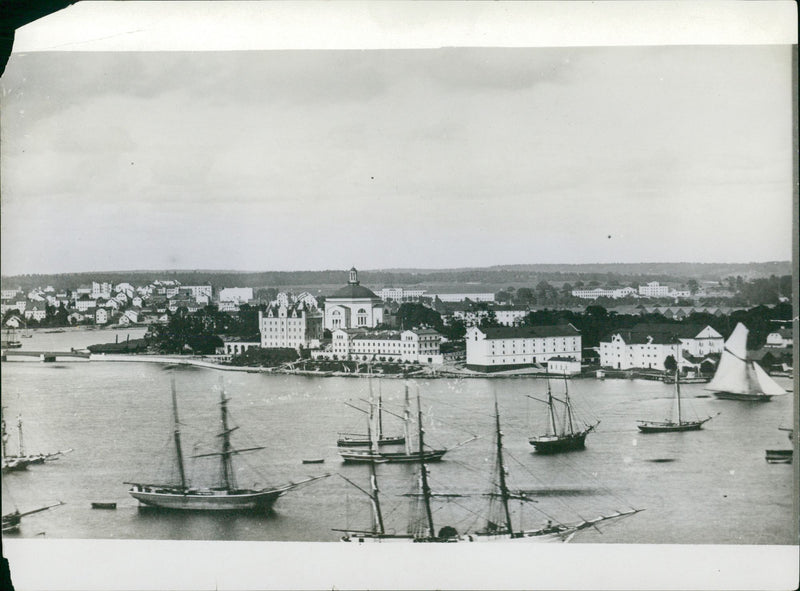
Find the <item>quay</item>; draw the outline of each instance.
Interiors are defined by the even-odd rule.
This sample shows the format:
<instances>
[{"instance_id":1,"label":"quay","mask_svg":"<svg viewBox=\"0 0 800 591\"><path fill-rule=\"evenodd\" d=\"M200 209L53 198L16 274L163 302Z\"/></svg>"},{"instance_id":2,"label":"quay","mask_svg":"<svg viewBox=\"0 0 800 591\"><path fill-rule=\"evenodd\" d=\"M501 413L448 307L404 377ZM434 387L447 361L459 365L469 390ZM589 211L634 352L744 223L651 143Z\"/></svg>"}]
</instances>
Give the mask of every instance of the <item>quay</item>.
<instances>
[{"instance_id":1,"label":"quay","mask_svg":"<svg viewBox=\"0 0 800 591\"><path fill-rule=\"evenodd\" d=\"M9 361L15 357L32 357L37 358L41 361L46 362L54 362L60 359L73 359L77 358L90 360L91 353L87 352L73 350L67 351L34 351L14 349L5 349L0 352L0 357L4 362Z\"/></svg>"}]
</instances>

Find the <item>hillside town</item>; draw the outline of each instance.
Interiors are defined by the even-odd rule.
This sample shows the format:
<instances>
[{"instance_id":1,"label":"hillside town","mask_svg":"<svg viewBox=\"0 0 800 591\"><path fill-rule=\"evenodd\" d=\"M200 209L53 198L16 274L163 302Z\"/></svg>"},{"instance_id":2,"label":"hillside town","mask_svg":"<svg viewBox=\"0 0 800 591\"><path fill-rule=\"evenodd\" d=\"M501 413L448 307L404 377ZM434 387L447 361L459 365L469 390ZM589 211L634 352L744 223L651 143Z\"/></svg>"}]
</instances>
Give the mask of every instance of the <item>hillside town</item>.
<instances>
[{"instance_id":1,"label":"hillside town","mask_svg":"<svg viewBox=\"0 0 800 591\"><path fill-rule=\"evenodd\" d=\"M259 290L253 287L216 287L212 285L183 285L177 280L156 279L146 284L97 282L57 291L51 285L28 290L2 289L2 313L5 344L14 338L8 331L24 331L39 327L148 327L147 338L124 351L211 355L222 361L250 365L267 365L299 359L322 362L366 362L370 364L413 364L436 368L449 367L482 374L516 372L577 375L596 368L621 371L663 372L676 366L687 375L713 374L732 316L748 314L749 306L703 304L733 300L735 283L667 285L654 281L617 288L562 285L560 294L584 305L537 306L536 299L553 298L554 287L540 284L534 288L507 288L497 291L431 291L415 287L384 286L373 289L361 284L357 268L350 268L345 285L331 292ZM783 297L776 305L759 310L771 310L765 330L754 326L762 341L752 352L777 372L791 364L792 334L782 308L791 309ZM203 316L202 327L176 329L177 321ZM284 351L285 355L264 355L264 351Z\"/></svg>"}]
</instances>

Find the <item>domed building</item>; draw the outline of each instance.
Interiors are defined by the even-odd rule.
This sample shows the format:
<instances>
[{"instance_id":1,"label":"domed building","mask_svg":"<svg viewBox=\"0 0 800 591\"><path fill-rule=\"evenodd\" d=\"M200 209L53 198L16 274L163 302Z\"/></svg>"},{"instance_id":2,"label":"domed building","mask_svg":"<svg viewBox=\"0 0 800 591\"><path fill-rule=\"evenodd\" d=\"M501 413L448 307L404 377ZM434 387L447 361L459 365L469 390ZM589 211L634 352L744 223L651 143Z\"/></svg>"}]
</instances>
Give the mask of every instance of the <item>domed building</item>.
<instances>
[{"instance_id":1,"label":"domed building","mask_svg":"<svg viewBox=\"0 0 800 591\"><path fill-rule=\"evenodd\" d=\"M326 299L324 309L324 325L326 329L333 330L341 328L372 328L383 322L383 301L371 290L359 284L356 268L350 268L348 284L337 291Z\"/></svg>"}]
</instances>

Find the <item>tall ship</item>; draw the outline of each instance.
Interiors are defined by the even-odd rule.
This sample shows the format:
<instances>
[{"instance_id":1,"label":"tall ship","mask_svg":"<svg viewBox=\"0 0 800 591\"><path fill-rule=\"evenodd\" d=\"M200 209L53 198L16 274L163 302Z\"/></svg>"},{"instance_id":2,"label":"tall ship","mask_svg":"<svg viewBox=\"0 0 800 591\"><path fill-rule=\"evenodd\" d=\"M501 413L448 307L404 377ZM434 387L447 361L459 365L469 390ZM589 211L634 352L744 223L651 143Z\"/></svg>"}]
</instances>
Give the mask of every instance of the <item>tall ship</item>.
<instances>
[{"instance_id":1,"label":"tall ship","mask_svg":"<svg viewBox=\"0 0 800 591\"><path fill-rule=\"evenodd\" d=\"M411 441L410 432L411 418L408 385L405 385L405 402L403 418L404 432L402 436L405 448L397 451L380 449L380 443L378 437L378 430L375 425L377 415L373 401L371 399L368 414L370 444L368 448L350 448L344 447L339 449L339 454L345 463L368 463L372 462L413 463L421 461L432 462L441 460L449 450L448 448L434 448L421 444L414 448ZM466 441L458 444L456 448L477 438L473 437ZM418 420L422 420L421 411Z\"/></svg>"},{"instance_id":2,"label":"tall ship","mask_svg":"<svg viewBox=\"0 0 800 591\"><path fill-rule=\"evenodd\" d=\"M173 435L177 480L162 482L125 482L131 486L129 494L144 505L173 510L216 511L257 511L268 512L281 495L302 485L329 476L327 474L279 486L255 489L239 487L233 460L235 455L266 449L262 446L240 449L234 448L231 442L231 433L239 427L229 425L227 405L229 401L221 384L220 389L220 416L221 430L217 436L220 442L219 451L193 455L192 458L219 457L219 481L215 486L201 487L192 484L186 472L182 444L175 383L173 378L172 385Z\"/></svg>"},{"instance_id":3,"label":"tall ship","mask_svg":"<svg viewBox=\"0 0 800 591\"><path fill-rule=\"evenodd\" d=\"M577 416L569 395L566 375L564 379L565 389L563 399L553 395L551 390L549 377L547 381L547 399L545 400L528 395L532 399L547 405L547 420L544 434L530 437L529 442L538 453L549 454L579 450L584 448L587 435L595 429L600 421L589 424Z\"/></svg>"},{"instance_id":4,"label":"tall ship","mask_svg":"<svg viewBox=\"0 0 800 591\"><path fill-rule=\"evenodd\" d=\"M675 393L672 416L662 421L644 420L638 421L638 429L644 433L676 432L700 430L706 422L710 421L713 417L710 416L703 419L691 419L687 420L684 415L681 398L679 369L676 369L674 379L675 389Z\"/></svg>"},{"instance_id":5,"label":"tall ship","mask_svg":"<svg viewBox=\"0 0 800 591\"><path fill-rule=\"evenodd\" d=\"M366 530L342 529L341 542L368 543L404 542L421 543L501 542L564 543L570 541L576 533L583 529L595 527L602 522L629 516L642 510L635 509L568 523L555 523L550 519L543 527L535 528L514 527L510 505L511 501L536 502L527 492L510 489L507 480L508 470L505 462L498 405L495 399L495 436L493 473L491 479L493 486L489 492L480 495L489 499L489 505L482 527L473 531L459 533L455 527L449 525L437 526L432 508L434 500L441 497L462 497L470 495L434 493L430 485L426 463L420 455L418 460L419 466L416 476L417 485L415 491L409 495L412 499L412 517L405 532L400 533L389 530L384 521L375 463L370 461L370 487L368 491L340 474L346 480L370 498L372 519L372 527ZM424 444L424 430L419 426L418 438L420 447Z\"/></svg>"},{"instance_id":6,"label":"tall ship","mask_svg":"<svg viewBox=\"0 0 800 591\"><path fill-rule=\"evenodd\" d=\"M396 434L388 435L384 434L383 425L383 407L382 392L379 385L377 408L377 446L392 445L401 445L405 443L406 439L405 434ZM372 435L360 433L350 433L340 432L338 436L337 443L337 447L365 447L373 445ZM373 394L371 377L369 383L370 402L373 400Z\"/></svg>"},{"instance_id":7,"label":"tall ship","mask_svg":"<svg viewBox=\"0 0 800 591\"><path fill-rule=\"evenodd\" d=\"M9 437L3 411L6 407L0 407L0 433L2 448L2 466L3 472L26 469L28 465L35 464L39 464L57 459L63 455L72 451L72 449L68 449L51 452L27 453L25 448L23 432L23 422L20 414L17 418L17 454L11 453L8 447Z\"/></svg>"},{"instance_id":8,"label":"tall ship","mask_svg":"<svg viewBox=\"0 0 800 591\"><path fill-rule=\"evenodd\" d=\"M718 398L745 401L768 402L774 396L786 395L787 391L770 377L758 363L747 358L747 338L749 331L742 323L738 323L734 330L726 342L715 375L705 388L713 393Z\"/></svg>"}]
</instances>

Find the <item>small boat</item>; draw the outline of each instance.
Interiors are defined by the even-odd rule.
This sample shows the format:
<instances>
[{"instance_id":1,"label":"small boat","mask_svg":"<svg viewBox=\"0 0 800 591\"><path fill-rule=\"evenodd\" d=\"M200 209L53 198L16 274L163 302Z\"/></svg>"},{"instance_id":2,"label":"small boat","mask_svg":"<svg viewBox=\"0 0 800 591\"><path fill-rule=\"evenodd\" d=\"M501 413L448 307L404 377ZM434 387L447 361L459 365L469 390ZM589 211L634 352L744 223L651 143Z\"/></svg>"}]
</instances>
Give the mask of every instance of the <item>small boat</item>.
<instances>
[{"instance_id":1,"label":"small boat","mask_svg":"<svg viewBox=\"0 0 800 591\"><path fill-rule=\"evenodd\" d=\"M233 463L233 455L266 449L262 446L240 449L235 449L231 443L231 433L238 428L229 426L227 405L229 401L221 384L220 393L221 431L218 435L221 450L212 453L196 454L193 458L220 456L219 474L221 483L208 487L199 487L191 485L185 468L174 378L172 384L172 398L174 429L172 438L174 446L178 481L166 480L156 483L144 481L125 482L131 486L129 494L145 505L172 510L217 511L269 511L281 495L302 485L329 476L326 474L279 486L255 489L243 488L237 484L236 474Z\"/></svg>"},{"instance_id":2,"label":"small boat","mask_svg":"<svg viewBox=\"0 0 800 591\"><path fill-rule=\"evenodd\" d=\"M91 505L92 509L113 510L117 508L117 502L92 502Z\"/></svg>"},{"instance_id":3,"label":"small boat","mask_svg":"<svg viewBox=\"0 0 800 591\"><path fill-rule=\"evenodd\" d=\"M717 398L744 401L767 402L774 396L784 395L788 392L770 377L755 361L747 359L747 351L746 347L748 330L742 323L738 323L731 335L727 340L715 374L705 389L711 391Z\"/></svg>"},{"instance_id":4,"label":"small boat","mask_svg":"<svg viewBox=\"0 0 800 591\"><path fill-rule=\"evenodd\" d=\"M320 464L325 462L324 458L318 458L316 459L303 459L302 462L304 464Z\"/></svg>"},{"instance_id":5,"label":"small boat","mask_svg":"<svg viewBox=\"0 0 800 591\"><path fill-rule=\"evenodd\" d=\"M565 391L563 400L552 395L549 377L547 381L547 401L528 395L532 399L548 405L548 420L545 434L528 438L530 443L534 447L536 452L546 454L572 451L584 448L586 436L597 427L600 421L593 424L588 424L577 417L570 399L565 374L564 379ZM557 423L555 405L556 401L563 406L560 429Z\"/></svg>"},{"instance_id":6,"label":"small boat","mask_svg":"<svg viewBox=\"0 0 800 591\"><path fill-rule=\"evenodd\" d=\"M791 464L793 457L793 452L792 448L787 450L766 450L765 458L768 463L784 463Z\"/></svg>"},{"instance_id":7,"label":"small boat","mask_svg":"<svg viewBox=\"0 0 800 591\"><path fill-rule=\"evenodd\" d=\"M0 344L1 348L9 349L22 348L22 341L17 340L15 331L13 327L8 327L5 332L5 337Z\"/></svg>"},{"instance_id":8,"label":"small boat","mask_svg":"<svg viewBox=\"0 0 800 591\"><path fill-rule=\"evenodd\" d=\"M671 419L667 419L663 421L654 421L642 420L638 421L638 429L643 433L679 432L686 431L700 430L704 424L714 418L710 416L704 419L690 420L684 420L682 413L680 386L681 381L678 368L676 369L673 381L675 385L675 399L677 412Z\"/></svg>"}]
</instances>

